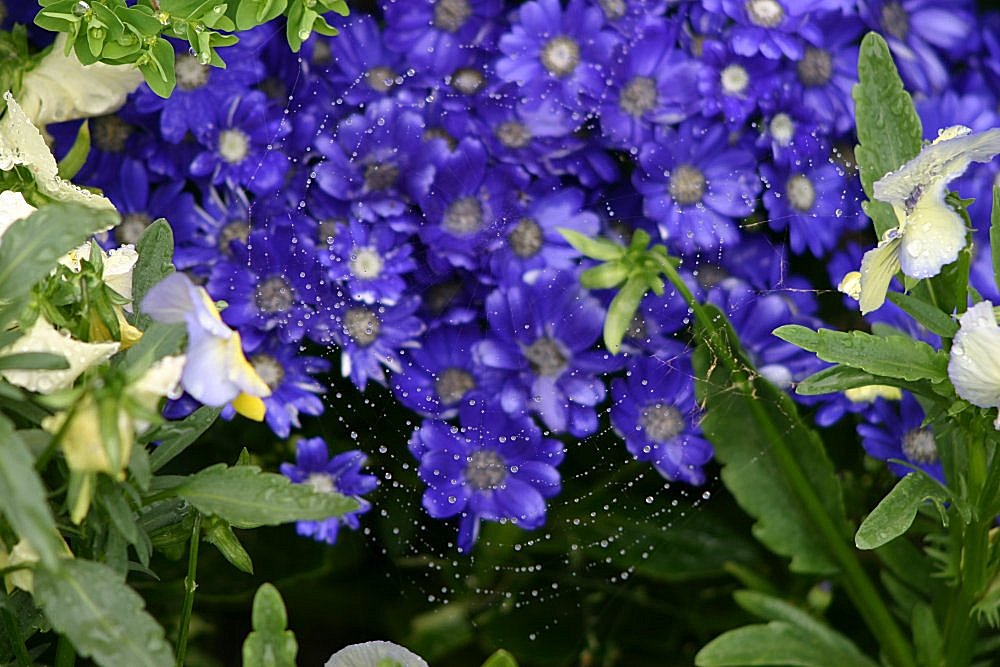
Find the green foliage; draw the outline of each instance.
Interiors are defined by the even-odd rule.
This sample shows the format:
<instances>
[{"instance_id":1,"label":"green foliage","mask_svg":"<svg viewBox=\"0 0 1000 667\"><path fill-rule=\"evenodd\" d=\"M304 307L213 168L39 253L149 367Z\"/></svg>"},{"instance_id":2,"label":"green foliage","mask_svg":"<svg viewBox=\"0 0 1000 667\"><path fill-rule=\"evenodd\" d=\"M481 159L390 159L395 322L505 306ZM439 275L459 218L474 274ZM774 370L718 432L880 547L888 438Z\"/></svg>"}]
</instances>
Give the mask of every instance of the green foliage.
<instances>
[{"instance_id":1,"label":"green foliage","mask_svg":"<svg viewBox=\"0 0 1000 667\"><path fill-rule=\"evenodd\" d=\"M1000 286L1000 186L994 185L992 192L991 223L989 235L992 262L995 284Z\"/></svg>"},{"instance_id":2,"label":"green foliage","mask_svg":"<svg viewBox=\"0 0 1000 667\"><path fill-rule=\"evenodd\" d=\"M218 516L237 528L250 528L302 520L320 520L340 515L358 508L357 500L335 493L317 492L307 485L296 485L283 475L263 472L256 466L229 467L224 464L217 464L187 477L182 483L171 490L173 494L188 501L203 514Z\"/></svg>"},{"instance_id":3,"label":"green foliage","mask_svg":"<svg viewBox=\"0 0 1000 667\"><path fill-rule=\"evenodd\" d=\"M857 135L859 140L855 153L865 194L870 198L864 205L865 212L872 218L878 238L899 224L890 205L873 199L872 189L873 183L890 171L895 170L919 153L922 142L922 127L911 98L904 88L884 38L875 33L868 33L862 40L858 64L859 83L854 86L853 95L855 106Z\"/></svg>"},{"instance_id":4,"label":"green foliage","mask_svg":"<svg viewBox=\"0 0 1000 667\"><path fill-rule=\"evenodd\" d=\"M949 500L948 491L920 470L904 476L889 493L863 521L855 536L855 544L860 549L874 549L904 534L912 524L919 508L925 501L932 500L944 512L943 504Z\"/></svg>"},{"instance_id":5,"label":"green foliage","mask_svg":"<svg viewBox=\"0 0 1000 667\"><path fill-rule=\"evenodd\" d=\"M70 149L62 159L58 162L58 176L67 180L72 179L83 166L89 153L91 142L91 136L89 128L89 121L85 120L80 126L73 144Z\"/></svg>"},{"instance_id":6,"label":"green foliage","mask_svg":"<svg viewBox=\"0 0 1000 667\"><path fill-rule=\"evenodd\" d=\"M203 522L203 539L216 547L226 560L239 570L248 574L253 574L253 566L251 558L232 530L231 526L226 522L218 517L210 516Z\"/></svg>"},{"instance_id":7,"label":"green foliage","mask_svg":"<svg viewBox=\"0 0 1000 667\"><path fill-rule=\"evenodd\" d=\"M159 443L149 458L151 471L156 472L172 460L198 439L217 419L222 409L218 407L202 406L182 420L163 423L143 437L143 441Z\"/></svg>"},{"instance_id":8,"label":"green foliage","mask_svg":"<svg viewBox=\"0 0 1000 667\"><path fill-rule=\"evenodd\" d=\"M493 654L485 661L481 667L518 667L517 663L513 656L508 652L502 649L500 649Z\"/></svg>"},{"instance_id":9,"label":"green foliage","mask_svg":"<svg viewBox=\"0 0 1000 667\"><path fill-rule=\"evenodd\" d=\"M88 560L70 559L62 561L57 569L39 568L35 573L34 583L36 601L45 612L54 629L67 636L80 654L90 657L105 667L173 667L173 653L164 638L163 628L144 610L145 605L141 597L107 566Z\"/></svg>"},{"instance_id":10,"label":"green foliage","mask_svg":"<svg viewBox=\"0 0 1000 667\"><path fill-rule=\"evenodd\" d=\"M899 307L931 332L945 338L953 338L958 329L958 323L939 308L911 295L897 292L887 292L887 299Z\"/></svg>"},{"instance_id":11,"label":"green foliage","mask_svg":"<svg viewBox=\"0 0 1000 667\"><path fill-rule=\"evenodd\" d=\"M141 313L141 303L151 287L175 271L172 262L174 250L174 241L172 231L167 221L161 217L148 226L137 241L136 248L138 259L133 271L132 288L133 302L139 306L135 309L140 312L136 321L137 326L144 328L150 323L149 317Z\"/></svg>"},{"instance_id":12,"label":"green foliage","mask_svg":"<svg viewBox=\"0 0 1000 667\"><path fill-rule=\"evenodd\" d=\"M293 632L287 629L287 617L284 603L278 590L272 584L264 583L257 591L254 597L252 611L252 624L253 630L247 637L242 647L243 667L294 667L298 646Z\"/></svg>"}]
</instances>

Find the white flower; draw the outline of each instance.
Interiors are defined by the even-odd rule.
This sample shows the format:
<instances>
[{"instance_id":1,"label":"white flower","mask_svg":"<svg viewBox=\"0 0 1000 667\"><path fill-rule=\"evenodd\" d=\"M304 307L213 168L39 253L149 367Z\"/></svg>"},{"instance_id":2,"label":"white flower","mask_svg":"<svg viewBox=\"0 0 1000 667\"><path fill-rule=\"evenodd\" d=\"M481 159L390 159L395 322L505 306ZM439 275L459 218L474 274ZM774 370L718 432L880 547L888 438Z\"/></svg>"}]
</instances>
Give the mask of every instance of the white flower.
<instances>
[{"instance_id":1,"label":"white flower","mask_svg":"<svg viewBox=\"0 0 1000 667\"><path fill-rule=\"evenodd\" d=\"M34 125L9 92L2 93L7 105L6 113L0 120L0 170L7 171L19 165L25 167L34 177L36 186L41 193L57 201L78 203L95 208L114 210L112 203L107 199L83 189L59 177L57 163L38 128Z\"/></svg>"},{"instance_id":2,"label":"white flower","mask_svg":"<svg viewBox=\"0 0 1000 667\"><path fill-rule=\"evenodd\" d=\"M31 370L7 369L0 372L10 383L35 392L48 393L69 388L80 374L88 369L107 360L119 350L120 346L119 342L95 343L82 342L58 331L44 317L39 317L29 330L12 344L0 351L0 355L28 352L45 352L63 355L69 364L69 368L62 370Z\"/></svg>"},{"instance_id":3,"label":"white flower","mask_svg":"<svg viewBox=\"0 0 1000 667\"><path fill-rule=\"evenodd\" d=\"M945 201L948 183L963 173L972 162L988 162L1000 152L1000 129L994 129L973 135L968 127L954 126L940 131L937 139L899 169L886 175L873 185L873 198L891 204L900 225L886 232L878 246L865 254L861 267L859 300L862 313L870 312L882 306L890 280L899 270L911 277L921 279L936 276L945 265L955 261L966 244L966 228L962 218Z\"/></svg>"},{"instance_id":4,"label":"white flower","mask_svg":"<svg viewBox=\"0 0 1000 667\"><path fill-rule=\"evenodd\" d=\"M125 244L106 253L97 245L98 251L102 254L103 264L102 279L115 292L131 301L132 297L132 271L139 257L133 244ZM88 241L61 257L58 262L77 274L80 270L82 261L89 260L94 244ZM131 306L126 306L126 310L131 311Z\"/></svg>"},{"instance_id":5,"label":"white flower","mask_svg":"<svg viewBox=\"0 0 1000 667\"><path fill-rule=\"evenodd\" d=\"M960 328L953 340L948 367L949 377L960 397L981 408L1000 407L1000 327L998 327L991 302L983 301L968 309L960 318Z\"/></svg>"},{"instance_id":6,"label":"white flower","mask_svg":"<svg viewBox=\"0 0 1000 667\"><path fill-rule=\"evenodd\" d=\"M402 646L386 641L373 641L345 647L331 656L323 667L377 667L381 661L386 659L394 661L403 667L428 667L426 661Z\"/></svg>"},{"instance_id":7,"label":"white flower","mask_svg":"<svg viewBox=\"0 0 1000 667\"><path fill-rule=\"evenodd\" d=\"M37 210L36 208L27 203L23 196L20 192L10 191L5 191L0 194L0 237L2 237L9 227L16 221L27 217Z\"/></svg>"},{"instance_id":8,"label":"white flower","mask_svg":"<svg viewBox=\"0 0 1000 667\"><path fill-rule=\"evenodd\" d=\"M51 50L35 67L24 75L20 103L25 112L38 126L75 119L104 115L115 111L123 105L127 96L143 82L142 73L132 65L111 65L97 62L84 67L72 50L66 55L66 34L60 32Z\"/></svg>"}]
</instances>

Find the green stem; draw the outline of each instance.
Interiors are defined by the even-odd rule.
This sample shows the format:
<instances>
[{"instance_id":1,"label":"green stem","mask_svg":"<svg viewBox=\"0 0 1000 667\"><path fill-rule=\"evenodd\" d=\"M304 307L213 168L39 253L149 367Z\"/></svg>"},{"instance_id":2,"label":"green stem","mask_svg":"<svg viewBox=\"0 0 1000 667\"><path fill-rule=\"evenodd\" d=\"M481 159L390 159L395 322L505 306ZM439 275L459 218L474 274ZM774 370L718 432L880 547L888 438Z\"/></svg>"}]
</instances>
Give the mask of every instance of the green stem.
<instances>
[{"instance_id":1,"label":"green stem","mask_svg":"<svg viewBox=\"0 0 1000 667\"><path fill-rule=\"evenodd\" d=\"M183 667L185 661L190 623L194 601L194 593L197 588L196 575L202 517L200 513L196 513L193 524L189 552L188 570L184 580L185 594L179 628L176 649L176 667Z\"/></svg>"},{"instance_id":2,"label":"green stem","mask_svg":"<svg viewBox=\"0 0 1000 667\"><path fill-rule=\"evenodd\" d=\"M758 401L748 401L751 412L763 431L792 490L801 501L803 509L826 543L841 570L844 585L852 601L890 660L897 667L912 667L916 664L909 644L882 598L833 520L825 510L814 489L796 462L794 456ZM743 366L734 357L726 340L719 335L719 323L715 323L694 297L674 267L667 262L661 262L661 267L669 280L685 299L701 325L703 342L716 353L737 384L749 385L751 379L744 373Z\"/></svg>"},{"instance_id":3,"label":"green stem","mask_svg":"<svg viewBox=\"0 0 1000 667\"><path fill-rule=\"evenodd\" d=\"M54 662L55 667L72 667L75 665L76 655L75 651L70 641L65 637L60 635L57 645L56 657Z\"/></svg>"},{"instance_id":4,"label":"green stem","mask_svg":"<svg viewBox=\"0 0 1000 667\"><path fill-rule=\"evenodd\" d=\"M2 619L4 631L8 638L9 645L15 656L17 667L30 667L31 661L26 648L23 642L18 624L11 611L5 605L0 607L0 616Z\"/></svg>"}]
</instances>

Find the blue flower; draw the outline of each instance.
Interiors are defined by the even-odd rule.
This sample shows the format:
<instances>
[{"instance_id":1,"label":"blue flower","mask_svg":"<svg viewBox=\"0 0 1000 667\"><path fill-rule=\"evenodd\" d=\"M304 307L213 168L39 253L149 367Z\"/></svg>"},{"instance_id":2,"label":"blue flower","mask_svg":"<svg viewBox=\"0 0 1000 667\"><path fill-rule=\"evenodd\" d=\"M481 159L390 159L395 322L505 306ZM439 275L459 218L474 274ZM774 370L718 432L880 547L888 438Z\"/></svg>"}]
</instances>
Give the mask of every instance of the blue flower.
<instances>
[{"instance_id":1,"label":"blue flower","mask_svg":"<svg viewBox=\"0 0 1000 667\"><path fill-rule=\"evenodd\" d=\"M536 529L544 523L546 514L545 499L555 496L560 491L560 477L556 467L562 460L565 451L559 441L544 437L528 417L512 417L495 408L464 406L461 410L461 429L439 420L425 420L414 433L409 444L410 451L418 461L420 478L428 487L423 494L423 506L431 517L442 519L460 516L458 547L464 553L470 552L477 538L480 521L510 522L526 530Z\"/></svg>"},{"instance_id":2,"label":"blue flower","mask_svg":"<svg viewBox=\"0 0 1000 667\"><path fill-rule=\"evenodd\" d=\"M605 352L591 350L602 330L604 310L597 300L582 291L573 272L565 271L552 276L543 276L536 284L497 289L487 297L485 307L490 329L487 337L474 347L474 358L489 372L484 374L485 392L497 397L504 410L510 415L523 415L534 411L551 431L580 437L594 433L598 427L595 406L604 400L606 390L600 375L614 369L618 363Z\"/></svg>"},{"instance_id":3,"label":"blue flower","mask_svg":"<svg viewBox=\"0 0 1000 667\"><path fill-rule=\"evenodd\" d=\"M246 193L242 188L224 186L220 188L209 187L202 192L199 204L190 212L183 209L172 214L169 219L175 238L175 249L174 262L178 268L187 269L207 276L216 262L221 259L228 259L234 257L234 250L244 256L252 225L251 207Z\"/></svg>"},{"instance_id":4,"label":"blue flower","mask_svg":"<svg viewBox=\"0 0 1000 667\"><path fill-rule=\"evenodd\" d=\"M320 254L321 261L328 265L328 274L333 280L346 283L349 291L354 298L368 304L379 302L387 306L393 305L404 293L407 286L403 276L417 267L411 255L413 247L401 240L402 236L385 226L379 224L371 225L352 221L346 224L341 223L334 228L332 242L328 244L328 250Z\"/></svg>"},{"instance_id":5,"label":"blue flower","mask_svg":"<svg viewBox=\"0 0 1000 667\"><path fill-rule=\"evenodd\" d=\"M249 363L272 392L263 399L266 408L265 419L272 431L280 438L288 438L292 428L301 428L299 414L318 416L324 412L324 404L321 397L327 388L313 376L328 372L331 364L325 359L301 354L298 347L289 345L274 336L268 336L256 347L247 351Z\"/></svg>"},{"instance_id":6,"label":"blue flower","mask_svg":"<svg viewBox=\"0 0 1000 667\"><path fill-rule=\"evenodd\" d=\"M747 119L753 115L762 100L773 94L780 87L781 77L777 76L779 69L778 62L759 56L746 57L737 55L723 44L713 41L705 41L702 46L702 60L704 65L699 73L698 90L702 98L701 110L704 117L713 118L720 113L728 125L741 127Z\"/></svg>"},{"instance_id":7,"label":"blue flower","mask_svg":"<svg viewBox=\"0 0 1000 667\"><path fill-rule=\"evenodd\" d=\"M730 29L729 40L734 51L740 55L749 56L759 53L771 59L789 58L795 60L801 59L803 52L802 37L816 35L817 29L810 21L809 12L828 7L830 3L826 0L701 0L704 7L710 11L723 12L736 22Z\"/></svg>"},{"instance_id":8,"label":"blue flower","mask_svg":"<svg viewBox=\"0 0 1000 667\"><path fill-rule=\"evenodd\" d=\"M584 0L571 0L564 11L558 0L534 0L520 6L510 31L500 38L499 49L504 55L496 62L496 70L501 79L519 84L522 95L533 97L551 97L555 102L573 110L582 110L592 100L599 98L606 85L602 71L611 54L618 37L604 29L604 17L600 8L588 6Z\"/></svg>"},{"instance_id":9,"label":"blue flower","mask_svg":"<svg viewBox=\"0 0 1000 667\"><path fill-rule=\"evenodd\" d=\"M503 8L503 0L409 0L405 2L388 3L384 8L386 21L385 42L388 47L405 55L405 61L424 71L441 75L450 74L465 64L474 48L488 45L495 23L491 21Z\"/></svg>"},{"instance_id":10,"label":"blue flower","mask_svg":"<svg viewBox=\"0 0 1000 667\"><path fill-rule=\"evenodd\" d=\"M910 393L904 393L901 401L891 401L880 398L876 400L867 416L866 422L857 426L857 431L862 440L862 445L868 454L880 460L898 459L922 470L938 481L944 483L944 474L933 432L929 426L923 426L924 412L920 405ZM913 471L911 467L899 463L889 462L889 469L899 477Z\"/></svg>"},{"instance_id":11,"label":"blue flower","mask_svg":"<svg viewBox=\"0 0 1000 667\"><path fill-rule=\"evenodd\" d=\"M701 467L712 459L713 451L711 445L703 438L697 424L700 418L694 395L694 378L689 359L685 356L662 358L641 356L633 358L627 365L625 378L616 378L612 383L613 404L611 410L612 425L625 442L629 452L639 460L651 462L666 479L682 481L698 486L706 479Z\"/></svg>"},{"instance_id":12,"label":"blue flower","mask_svg":"<svg viewBox=\"0 0 1000 667\"><path fill-rule=\"evenodd\" d=\"M400 402L421 415L443 419L449 419L457 415L460 405L474 401L483 401L487 395L482 389L481 370L474 362L472 351L475 344L482 339L482 333L476 325L465 324L456 326L444 325L431 330L426 333L418 346L409 351L409 360L393 378L393 391Z\"/></svg>"},{"instance_id":13,"label":"blue flower","mask_svg":"<svg viewBox=\"0 0 1000 667\"><path fill-rule=\"evenodd\" d=\"M816 35L810 36L810 43L806 45L801 59L794 63L795 77L801 88L801 104L812 111L825 128L841 133L850 132L853 127L853 109L852 88L857 79L858 41L865 27L854 14L841 14L830 12L815 17L818 28Z\"/></svg>"},{"instance_id":14,"label":"blue flower","mask_svg":"<svg viewBox=\"0 0 1000 667\"><path fill-rule=\"evenodd\" d=\"M729 144L727 129L718 123L707 127L688 121L680 125L677 130L657 129L653 141L643 145L632 179L634 186L643 196L643 212L658 223L662 236L673 249L686 253L699 249L714 249L736 243L739 234L733 220L748 216L755 207L761 183L756 173L756 161L751 151Z\"/></svg>"},{"instance_id":15,"label":"blue flower","mask_svg":"<svg viewBox=\"0 0 1000 667\"><path fill-rule=\"evenodd\" d=\"M351 19L336 38L323 43L323 50L329 49L329 57L323 59L331 65L320 74L320 79L336 102L326 108L335 108L344 102L350 106L358 106L400 94L405 98L414 97L409 89L414 83L412 76L406 72L403 58L386 47L383 43L381 32L375 20L366 14Z\"/></svg>"},{"instance_id":16,"label":"blue flower","mask_svg":"<svg viewBox=\"0 0 1000 667\"><path fill-rule=\"evenodd\" d=\"M329 457L327 446L321 437L298 440L295 464L283 463L280 467L281 473L296 483L307 484L317 492L336 493L354 497L359 503L359 508L346 514L321 521L301 521L296 524L297 533L328 544L335 544L341 525L356 531L360 526L360 516L371 509L371 503L359 497L374 490L378 484L376 476L360 472L367 459L361 450L352 450Z\"/></svg>"},{"instance_id":17,"label":"blue flower","mask_svg":"<svg viewBox=\"0 0 1000 667\"><path fill-rule=\"evenodd\" d=\"M192 215L195 209L194 196L184 191L185 181L170 181L152 187L146 167L136 160L127 159L120 163L120 170L114 182L107 186L105 193L122 215L122 222L112 230L117 244L135 244L148 226L155 220L162 217L169 218L170 222Z\"/></svg>"}]
</instances>

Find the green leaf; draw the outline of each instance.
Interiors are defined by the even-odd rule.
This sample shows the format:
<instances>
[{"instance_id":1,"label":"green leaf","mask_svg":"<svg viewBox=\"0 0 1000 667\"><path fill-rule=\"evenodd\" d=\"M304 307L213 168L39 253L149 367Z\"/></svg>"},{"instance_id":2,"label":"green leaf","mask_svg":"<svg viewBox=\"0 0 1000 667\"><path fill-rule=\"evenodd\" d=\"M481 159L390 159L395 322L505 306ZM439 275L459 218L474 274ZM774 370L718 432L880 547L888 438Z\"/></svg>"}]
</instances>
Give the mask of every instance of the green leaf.
<instances>
[{"instance_id":1,"label":"green leaf","mask_svg":"<svg viewBox=\"0 0 1000 667\"><path fill-rule=\"evenodd\" d=\"M27 446L8 419L0 416L0 509L20 537L27 540L35 549L44 565L53 569L58 568L60 557L65 551L47 500L45 486L34 468L34 460Z\"/></svg>"},{"instance_id":2,"label":"green leaf","mask_svg":"<svg viewBox=\"0 0 1000 667\"><path fill-rule=\"evenodd\" d=\"M157 471L182 452L208 429L215 421L221 412L221 407L203 406L182 420L163 423L142 439L146 442L161 442L150 456L150 468L153 473Z\"/></svg>"},{"instance_id":3,"label":"green leaf","mask_svg":"<svg viewBox=\"0 0 1000 667\"><path fill-rule=\"evenodd\" d=\"M990 245L995 283L1000 290L1000 186L994 185L992 192L991 227L990 228Z\"/></svg>"},{"instance_id":4,"label":"green leaf","mask_svg":"<svg viewBox=\"0 0 1000 667\"><path fill-rule=\"evenodd\" d=\"M904 88L885 40L876 33L870 32L863 38L859 53L858 69L859 83L855 84L852 93L855 105L856 125L859 142L855 152L864 191L871 200L873 183L890 171L897 169L920 152L922 141L922 127L911 98ZM872 218L878 238L899 224L890 205L872 200L866 203L865 212Z\"/></svg>"},{"instance_id":5,"label":"green leaf","mask_svg":"<svg viewBox=\"0 0 1000 667\"><path fill-rule=\"evenodd\" d=\"M860 549L867 550L879 547L904 534L914 521L919 507L927 500L942 504L949 500L951 494L943 487L923 472L913 472L904 476L863 521L855 536L855 544Z\"/></svg>"},{"instance_id":6,"label":"green leaf","mask_svg":"<svg viewBox=\"0 0 1000 667\"><path fill-rule=\"evenodd\" d=\"M283 601L277 589L269 583L261 585L254 597L252 611L252 624L253 630L247 637L242 647L243 667L295 667L295 661L298 648L294 633L287 629L287 615Z\"/></svg>"},{"instance_id":7,"label":"green leaf","mask_svg":"<svg viewBox=\"0 0 1000 667\"><path fill-rule=\"evenodd\" d=\"M14 222L3 235L3 242L0 246L0 301L10 301L28 293L34 284L46 276L64 254L77 247L95 233L112 227L118 220L117 213L74 204L52 203L42 207L26 218Z\"/></svg>"},{"instance_id":8,"label":"green leaf","mask_svg":"<svg viewBox=\"0 0 1000 667\"><path fill-rule=\"evenodd\" d=\"M186 334L186 327L181 324L167 324L153 321L145 330L139 341L127 350L124 359L123 364L132 377L139 378L158 360L166 356L179 353L182 349L182 344Z\"/></svg>"},{"instance_id":9,"label":"green leaf","mask_svg":"<svg viewBox=\"0 0 1000 667\"><path fill-rule=\"evenodd\" d=\"M58 174L62 179L70 180L77 174L84 164L90 151L91 138L89 128L89 121L85 120L80 126L73 144L68 152L58 164Z\"/></svg>"},{"instance_id":10,"label":"green leaf","mask_svg":"<svg viewBox=\"0 0 1000 667\"><path fill-rule=\"evenodd\" d=\"M158 38L146 53L141 56L136 62L147 84L159 97L168 98L176 85L175 64L175 56L173 48L165 39Z\"/></svg>"},{"instance_id":11,"label":"green leaf","mask_svg":"<svg viewBox=\"0 0 1000 667\"><path fill-rule=\"evenodd\" d=\"M149 289L175 271L172 261L174 250L174 241L171 228L165 219L159 218L145 229L136 244L138 259L133 271L132 286L133 302L139 306L136 310L141 310L141 304ZM150 322L148 316L140 315L136 325L142 328Z\"/></svg>"},{"instance_id":12,"label":"green leaf","mask_svg":"<svg viewBox=\"0 0 1000 667\"><path fill-rule=\"evenodd\" d=\"M190 476L181 484L173 489L174 494L188 501L203 514L218 516L238 528L250 528L302 520L322 520L355 510L359 505L355 499L335 493L318 492L304 484L292 484L288 478L279 474L261 472L257 466L228 467L224 464L217 464Z\"/></svg>"},{"instance_id":13,"label":"green leaf","mask_svg":"<svg viewBox=\"0 0 1000 667\"><path fill-rule=\"evenodd\" d=\"M216 547L226 560L239 570L249 574L253 574L253 566L251 558L234 533L228 523L221 519L209 516L203 523L203 539Z\"/></svg>"},{"instance_id":14,"label":"green leaf","mask_svg":"<svg viewBox=\"0 0 1000 667\"><path fill-rule=\"evenodd\" d=\"M238 30L242 31L267 22L280 15L285 9L287 5L287 0L242 0L238 6L236 14L236 26Z\"/></svg>"},{"instance_id":15,"label":"green leaf","mask_svg":"<svg viewBox=\"0 0 1000 667\"><path fill-rule=\"evenodd\" d=\"M751 625L727 632L713 640L699 651L695 658L695 664L699 667L731 667L748 665L769 666L777 665L803 667L878 667L878 663L865 656L855 649L851 652L834 650L830 645L823 642L823 637L810 634L798 626L782 621L773 621L765 625Z\"/></svg>"},{"instance_id":16,"label":"green leaf","mask_svg":"<svg viewBox=\"0 0 1000 667\"><path fill-rule=\"evenodd\" d=\"M69 368L69 364L65 357L59 354L40 352L27 352L10 354L0 357L0 369L18 369L63 370Z\"/></svg>"},{"instance_id":17,"label":"green leaf","mask_svg":"<svg viewBox=\"0 0 1000 667\"><path fill-rule=\"evenodd\" d=\"M65 559L58 572L41 567L35 571L34 584L36 600L56 631L67 636L79 654L93 659L104 667L172 667L174 663L172 650L165 640L163 628L145 611L143 599L109 568L96 562L79 559Z\"/></svg>"},{"instance_id":18,"label":"green leaf","mask_svg":"<svg viewBox=\"0 0 1000 667\"><path fill-rule=\"evenodd\" d=\"M801 381L796 386L796 393L803 395L819 395L843 391L856 388L898 382L895 378L887 378L870 374L864 371L846 366L837 365L824 369Z\"/></svg>"},{"instance_id":19,"label":"green leaf","mask_svg":"<svg viewBox=\"0 0 1000 667\"><path fill-rule=\"evenodd\" d=\"M818 435L802 421L792 400L750 369L730 370L727 363L719 363L718 355L726 354L736 361L744 358L735 335L721 311L707 304L704 308L718 329L701 337L713 341L714 356L706 344L699 345L694 356L698 396L707 409L701 428L715 448L716 458L723 464L722 479L741 507L758 521L752 529L756 538L775 553L791 558L790 568L795 572L829 574L838 570L837 562L830 551L829 538L816 529L812 514L823 512L832 523L833 529L846 539L849 533L839 481ZM816 506L805 507L803 495L810 490ZM775 447L775 437L794 446Z\"/></svg>"},{"instance_id":20,"label":"green leaf","mask_svg":"<svg viewBox=\"0 0 1000 667\"><path fill-rule=\"evenodd\" d=\"M896 292L888 292L887 299L901 308L929 331L945 338L953 338L958 329L958 324L952 317L935 306L913 296Z\"/></svg>"},{"instance_id":21,"label":"green leaf","mask_svg":"<svg viewBox=\"0 0 1000 667\"><path fill-rule=\"evenodd\" d=\"M943 642L940 629L937 624L933 610L927 603L921 602L914 605L911 617L911 626L913 630L913 636L917 655L921 656L925 665L936 665L943 664L942 659Z\"/></svg>"},{"instance_id":22,"label":"green leaf","mask_svg":"<svg viewBox=\"0 0 1000 667\"><path fill-rule=\"evenodd\" d=\"M939 382L947 379L948 357L946 353L934 350L929 344L903 336L877 336L860 331L844 332L822 329L815 331L799 325L786 325L773 330L775 336L816 354L820 359L853 367L878 375L906 380L927 380Z\"/></svg>"},{"instance_id":23,"label":"green leaf","mask_svg":"<svg viewBox=\"0 0 1000 667\"><path fill-rule=\"evenodd\" d=\"M513 656L502 648L494 653L485 661L481 667L519 667Z\"/></svg>"},{"instance_id":24,"label":"green leaf","mask_svg":"<svg viewBox=\"0 0 1000 667\"><path fill-rule=\"evenodd\" d=\"M617 354L620 350L622 341L631 324L636 311L642 299L646 292L647 286L640 277L632 276L611 302L604 322L603 333L603 338L606 348L613 354Z\"/></svg>"},{"instance_id":25,"label":"green leaf","mask_svg":"<svg viewBox=\"0 0 1000 667\"><path fill-rule=\"evenodd\" d=\"M627 267L621 262L612 261L603 263L597 266L584 270L580 276L580 282L582 286L588 289L607 289L615 287L619 285L627 279L629 272Z\"/></svg>"},{"instance_id":26,"label":"green leaf","mask_svg":"<svg viewBox=\"0 0 1000 667\"><path fill-rule=\"evenodd\" d=\"M624 247L606 239L596 238L591 238L574 230L563 228L556 229L570 245L585 256L602 261L612 261L623 258L626 250Z\"/></svg>"}]
</instances>

